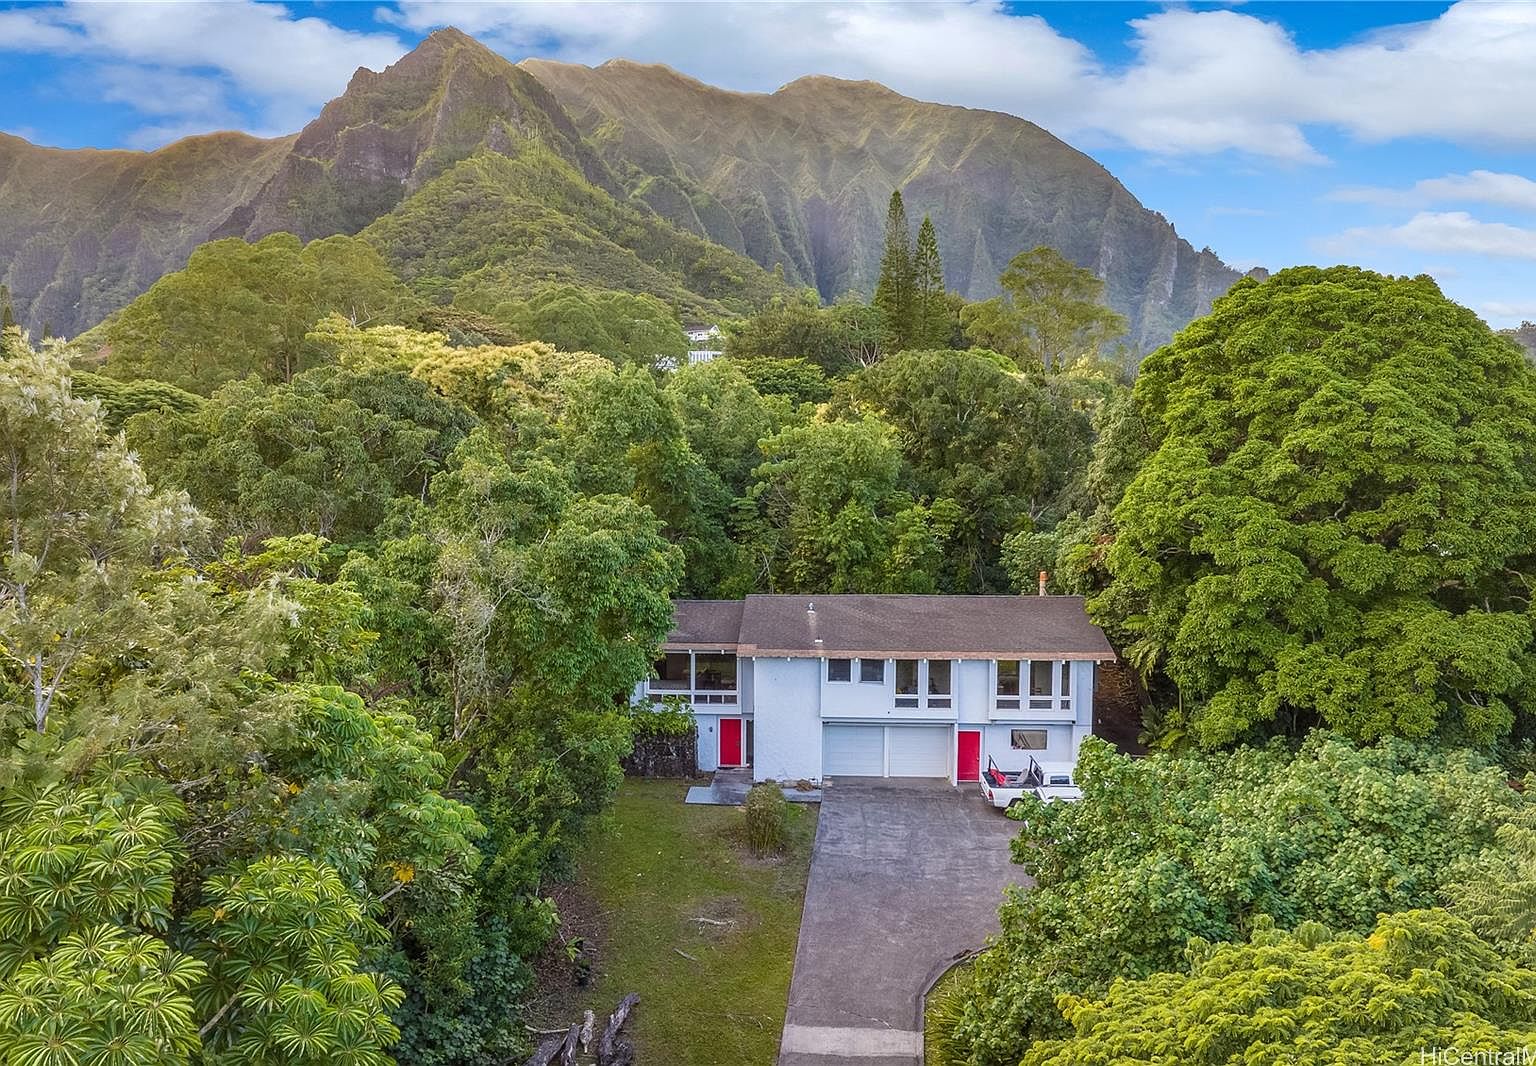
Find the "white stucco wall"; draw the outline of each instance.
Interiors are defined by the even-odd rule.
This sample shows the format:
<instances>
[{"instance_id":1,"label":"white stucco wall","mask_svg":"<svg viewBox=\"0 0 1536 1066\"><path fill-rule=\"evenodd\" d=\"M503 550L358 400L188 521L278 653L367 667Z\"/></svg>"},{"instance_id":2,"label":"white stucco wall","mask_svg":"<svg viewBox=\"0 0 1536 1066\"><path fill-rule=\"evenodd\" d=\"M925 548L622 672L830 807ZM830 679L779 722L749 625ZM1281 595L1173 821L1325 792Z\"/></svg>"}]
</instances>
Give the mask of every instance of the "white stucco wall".
<instances>
[{"instance_id":1,"label":"white stucco wall","mask_svg":"<svg viewBox=\"0 0 1536 1066\"><path fill-rule=\"evenodd\" d=\"M990 725L983 730L981 768L985 771L989 755L1000 769L1011 772L1027 769L1029 756L1033 756L1040 765L1070 765L1076 762L1072 726L1019 723ZM1010 733L1014 728L1044 730L1048 735L1046 750L1017 750L1012 748Z\"/></svg>"},{"instance_id":2,"label":"white stucco wall","mask_svg":"<svg viewBox=\"0 0 1536 1066\"><path fill-rule=\"evenodd\" d=\"M961 660L956 664L954 679L959 722L984 723L988 721L992 691L992 663L988 660Z\"/></svg>"},{"instance_id":3,"label":"white stucco wall","mask_svg":"<svg viewBox=\"0 0 1536 1066\"><path fill-rule=\"evenodd\" d=\"M817 659L753 659L752 672L754 696L755 744L753 773L755 779L806 780L819 781L821 774L821 661Z\"/></svg>"},{"instance_id":4,"label":"white stucco wall","mask_svg":"<svg viewBox=\"0 0 1536 1066\"><path fill-rule=\"evenodd\" d=\"M713 714L700 714L696 712L695 717L697 728L697 758L698 768L702 771L712 771L718 768L719 739L718 734L718 716Z\"/></svg>"}]
</instances>

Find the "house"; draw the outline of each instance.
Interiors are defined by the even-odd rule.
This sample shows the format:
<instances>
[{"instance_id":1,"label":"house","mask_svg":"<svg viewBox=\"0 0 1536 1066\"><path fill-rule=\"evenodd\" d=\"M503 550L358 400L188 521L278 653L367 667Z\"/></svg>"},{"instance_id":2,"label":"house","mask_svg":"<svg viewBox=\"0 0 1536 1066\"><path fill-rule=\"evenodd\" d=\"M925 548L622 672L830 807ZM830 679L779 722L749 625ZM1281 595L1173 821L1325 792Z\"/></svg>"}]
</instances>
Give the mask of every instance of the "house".
<instances>
[{"instance_id":1,"label":"house","mask_svg":"<svg viewBox=\"0 0 1536 1066\"><path fill-rule=\"evenodd\" d=\"M750 767L755 779L820 781L841 776L943 777L953 783L977 779L990 758L1003 770L1025 769L1031 756L1042 765L1072 764L1082 740L1092 732L1096 664L1116 658L1103 632L1088 619L1081 597L1062 596L827 595L750 595L741 601L686 600L675 603L675 622L651 678L636 687L637 700L683 697L696 712L699 768Z\"/></svg>"},{"instance_id":2,"label":"house","mask_svg":"<svg viewBox=\"0 0 1536 1066\"><path fill-rule=\"evenodd\" d=\"M704 347L705 343L722 335L718 325L713 324L693 323L686 323L683 328L690 345L698 347Z\"/></svg>"}]
</instances>

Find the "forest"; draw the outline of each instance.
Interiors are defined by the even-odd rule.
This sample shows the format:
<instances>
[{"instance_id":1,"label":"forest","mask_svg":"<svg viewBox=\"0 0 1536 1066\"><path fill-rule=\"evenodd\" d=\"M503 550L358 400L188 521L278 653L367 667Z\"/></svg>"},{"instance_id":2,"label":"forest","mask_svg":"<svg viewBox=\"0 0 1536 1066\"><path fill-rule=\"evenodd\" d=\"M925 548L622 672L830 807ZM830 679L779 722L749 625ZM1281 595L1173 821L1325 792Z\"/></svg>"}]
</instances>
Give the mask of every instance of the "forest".
<instances>
[{"instance_id":1,"label":"forest","mask_svg":"<svg viewBox=\"0 0 1536 1066\"><path fill-rule=\"evenodd\" d=\"M554 280L534 291L486 277L446 304L428 266L406 279L361 237L220 239L89 332L35 344L13 326L0 333L0 439L7 552L0 568L0 1064L493 1064L527 1051L518 1004L561 917L547 897L616 787L637 725L626 700L671 625L671 599L776 592L1021 592L1047 571L1052 592L1079 593L1143 682L1145 759L1089 741L1079 766L1083 802L1024 809L1014 853L1036 885L1003 902L1001 935L942 1002L944 1061L985 1066L1133 1061L1388 1062L1429 1046L1510 1047L1536 1041L1536 816L1524 788L1535 769L1536 373L1518 347L1422 278L1306 266L1243 281L1138 366L1095 276L1045 246L1017 254L985 302L946 293L933 222L913 226L893 193L873 298L821 299L753 284L750 313L722 317L724 356L689 364L681 310L657 295Z\"/></svg>"}]
</instances>

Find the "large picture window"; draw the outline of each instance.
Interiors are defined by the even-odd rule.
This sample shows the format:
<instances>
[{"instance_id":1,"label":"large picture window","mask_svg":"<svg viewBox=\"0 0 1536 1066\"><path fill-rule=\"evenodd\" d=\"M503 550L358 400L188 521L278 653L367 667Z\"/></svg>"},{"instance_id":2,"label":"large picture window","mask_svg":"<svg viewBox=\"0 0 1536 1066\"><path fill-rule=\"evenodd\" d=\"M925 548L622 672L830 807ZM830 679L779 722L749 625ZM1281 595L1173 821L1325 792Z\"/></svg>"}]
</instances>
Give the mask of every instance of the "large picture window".
<instances>
[{"instance_id":1,"label":"large picture window","mask_svg":"<svg viewBox=\"0 0 1536 1066\"><path fill-rule=\"evenodd\" d=\"M649 686L652 691L687 691L690 687L690 654L686 652L668 652L654 663L656 678Z\"/></svg>"},{"instance_id":2,"label":"large picture window","mask_svg":"<svg viewBox=\"0 0 1536 1066\"><path fill-rule=\"evenodd\" d=\"M710 653L698 652L695 657L696 689L711 691L732 691L736 690L737 670L737 658L734 654L724 653Z\"/></svg>"},{"instance_id":3,"label":"large picture window","mask_svg":"<svg viewBox=\"0 0 1536 1066\"><path fill-rule=\"evenodd\" d=\"M1048 749L1048 731L1041 729L1014 729L1010 731L1010 746L1015 750L1042 751Z\"/></svg>"}]
</instances>

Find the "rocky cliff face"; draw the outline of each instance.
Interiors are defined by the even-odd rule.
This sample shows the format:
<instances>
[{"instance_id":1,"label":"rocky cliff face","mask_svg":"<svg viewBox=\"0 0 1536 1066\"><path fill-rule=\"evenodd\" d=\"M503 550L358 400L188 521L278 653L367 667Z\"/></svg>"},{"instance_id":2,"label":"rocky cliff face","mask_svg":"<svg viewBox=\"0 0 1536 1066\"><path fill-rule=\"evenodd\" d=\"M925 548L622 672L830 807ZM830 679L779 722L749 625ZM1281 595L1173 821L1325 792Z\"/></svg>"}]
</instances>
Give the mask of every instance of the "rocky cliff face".
<instances>
[{"instance_id":1,"label":"rocky cliff face","mask_svg":"<svg viewBox=\"0 0 1536 1066\"><path fill-rule=\"evenodd\" d=\"M0 133L0 280L10 291L18 320L37 334L47 327L62 335L73 335L127 303L165 273L182 267L195 246L207 240L230 212L249 199L276 171L295 138L262 140L233 132L185 139L155 152L64 150L39 147Z\"/></svg>"},{"instance_id":2,"label":"rocky cliff face","mask_svg":"<svg viewBox=\"0 0 1536 1066\"><path fill-rule=\"evenodd\" d=\"M1163 217L1145 208L1105 168L1035 125L1011 115L914 101L875 83L805 77L771 94L726 93L659 66L613 61L596 68L531 59L521 65L548 86L631 194L680 226L745 253L767 268L782 262L788 280L815 287L825 298L872 291L878 267L886 201L893 187L901 189L913 220L929 213L938 227L948 286L974 300L998 294L997 278L1013 255L1041 244L1050 245L1105 278L1107 299L1132 322L1131 342L1146 352L1202 312L1240 276L1210 252L1192 249Z\"/></svg>"},{"instance_id":3,"label":"rocky cliff face","mask_svg":"<svg viewBox=\"0 0 1536 1066\"><path fill-rule=\"evenodd\" d=\"M565 159L596 186L612 184L604 166L541 83L456 29L435 32L417 48L381 73L358 69L344 94L326 105L319 116L298 135L282 165L251 201L235 210L216 233L253 239L278 231L293 232L305 240L362 229L447 168L481 150L516 155L520 147L531 141Z\"/></svg>"}]
</instances>

